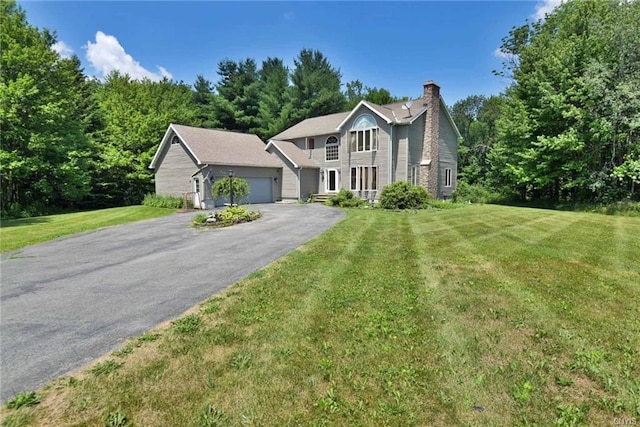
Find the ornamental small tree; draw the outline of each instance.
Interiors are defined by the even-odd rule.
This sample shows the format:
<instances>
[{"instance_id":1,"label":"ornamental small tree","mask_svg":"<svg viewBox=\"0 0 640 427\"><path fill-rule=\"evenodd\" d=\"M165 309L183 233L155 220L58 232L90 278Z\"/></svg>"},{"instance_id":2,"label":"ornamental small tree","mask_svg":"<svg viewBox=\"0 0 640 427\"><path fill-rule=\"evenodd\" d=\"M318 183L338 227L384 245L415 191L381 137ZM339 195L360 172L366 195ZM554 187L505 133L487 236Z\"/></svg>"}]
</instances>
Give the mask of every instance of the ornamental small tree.
<instances>
[{"instance_id":1,"label":"ornamental small tree","mask_svg":"<svg viewBox=\"0 0 640 427\"><path fill-rule=\"evenodd\" d=\"M231 181L232 179L233 184L234 201L239 201L250 194L250 187L248 181L242 178L232 177L234 178L224 177L213 184L211 192L214 198L227 197L231 203L230 197Z\"/></svg>"}]
</instances>

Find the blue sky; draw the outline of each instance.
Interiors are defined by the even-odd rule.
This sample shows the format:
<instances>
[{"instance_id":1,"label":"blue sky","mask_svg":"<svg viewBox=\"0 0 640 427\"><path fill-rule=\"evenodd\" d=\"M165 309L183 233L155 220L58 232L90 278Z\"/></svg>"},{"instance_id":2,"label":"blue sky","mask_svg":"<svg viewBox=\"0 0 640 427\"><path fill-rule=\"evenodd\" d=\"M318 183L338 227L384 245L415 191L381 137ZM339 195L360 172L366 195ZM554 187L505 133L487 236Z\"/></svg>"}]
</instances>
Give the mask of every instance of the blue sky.
<instances>
[{"instance_id":1,"label":"blue sky","mask_svg":"<svg viewBox=\"0 0 640 427\"><path fill-rule=\"evenodd\" d=\"M134 77L158 79L166 76L192 85L198 73L214 83L218 81L217 64L226 57L235 60L253 58L259 63L268 57L280 57L291 69L295 58L302 48L319 49L341 73L343 83L358 79L366 86L387 88L394 96L421 96L423 82L434 79L442 88L442 94L449 105L472 94L499 94L510 82L493 75L491 71L502 67L498 47L511 28L537 18L557 5L558 0L546 0L541 2L529 1L487 2L483 1L357 2L223 2L206 1L188 2L152 1L139 2L119 1L104 2L88 1L19 1L31 25L56 31L59 42L55 48L64 55L75 54L81 59L86 75L101 77L115 68Z\"/></svg>"}]
</instances>

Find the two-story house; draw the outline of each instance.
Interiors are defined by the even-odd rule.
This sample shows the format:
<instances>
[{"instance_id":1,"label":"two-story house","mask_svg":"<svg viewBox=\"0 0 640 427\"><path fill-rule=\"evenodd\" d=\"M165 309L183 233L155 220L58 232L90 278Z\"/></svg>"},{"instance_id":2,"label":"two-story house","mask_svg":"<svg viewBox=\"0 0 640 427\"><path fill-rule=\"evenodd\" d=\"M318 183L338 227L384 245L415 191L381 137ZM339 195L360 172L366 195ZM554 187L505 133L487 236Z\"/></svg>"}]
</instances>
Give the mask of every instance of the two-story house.
<instances>
[{"instance_id":1,"label":"two-story house","mask_svg":"<svg viewBox=\"0 0 640 427\"><path fill-rule=\"evenodd\" d=\"M350 189L360 197L367 199L378 199L383 186L393 182L403 180L425 187L433 197L449 199L456 187L457 167L457 143L460 135L439 93L439 86L431 81L424 84L424 96L414 100L380 106L363 100L351 111L306 119L270 139L266 145L256 135L170 124L149 167L154 169L156 194L191 198L197 208L209 208L222 204L226 200L213 200L211 188L215 181L231 174L248 180L252 193L242 202L264 203L282 200L307 200L310 195L336 193L342 188Z\"/></svg>"},{"instance_id":2,"label":"two-story house","mask_svg":"<svg viewBox=\"0 0 640 427\"><path fill-rule=\"evenodd\" d=\"M305 199L311 194L330 194L345 188L352 190L360 197L367 199L378 199L383 186L396 181L403 180L425 187L432 196L443 199L450 198L456 187L457 167L457 146L460 135L440 94L440 88L435 82L431 81L424 84L424 94L422 98L386 105L378 105L363 100L351 111L306 119L270 139L265 149L279 157L283 164L281 195L282 199Z\"/></svg>"}]
</instances>

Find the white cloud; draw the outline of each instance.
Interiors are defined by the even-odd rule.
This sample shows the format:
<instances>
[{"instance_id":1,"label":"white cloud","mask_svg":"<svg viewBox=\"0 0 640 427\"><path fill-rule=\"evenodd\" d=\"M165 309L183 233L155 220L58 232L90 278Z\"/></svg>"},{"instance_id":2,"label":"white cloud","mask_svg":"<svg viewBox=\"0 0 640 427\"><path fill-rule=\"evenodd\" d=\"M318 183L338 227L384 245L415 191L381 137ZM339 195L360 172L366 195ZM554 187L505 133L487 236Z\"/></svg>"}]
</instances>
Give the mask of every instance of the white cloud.
<instances>
[{"instance_id":1,"label":"white cloud","mask_svg":"<svg viewBox=\"0 0 640 427\"><path fill-rule=\"evenodd\" d=\"M292 21L294 18L294 14L291 12L285 12L283 16L286 21Z\"/></svg>"},{"instance_id":2,"label":"white cloud","mask_svg":"<svg viewBox=\"0 0 640 427\"><path fill-rule=\"evenodd\" d=\"M56 52L63 58L68 58L72 56L74 52L73 53L73 49L61 41L57 42L51 46L51 49Z\"/></svg>"},{"instance_id":3,"label":"white cloud","mask_svg":"<svg viewBox=\"0 0 640 427\"><path fill-rule=\"evenodd\" d=\"M174 76L163 67L161 66L157 66L162 77L166 77L168 79L172 79L173 77Z\"/></svg>"},{"instance_id":4,"label":"white cloud","mask_svg":"<svg viewBox=\"0 0 640 427\"><path fill-rule=\"evenodd\" d=\"M540 19L544 19L546 15L552 12L558 6L566 0L544 0L544 1L537 3L535 12L531 17L537 20Z\"/></svg>"},{"instance_id":5,"label":"white cloud","mask_svg":"<svg viewBox=\"0 0 640 427\"><path fill-rule=\"evenodd\" d=\"M128 75L134 79L139 79L148 78L154 81L161 80L163 77L172 78L172 74L162 67L158 66L158 72L154 73L146 69L130 55L122 47L116 37L104 34L101 30L96 33L96 43L88 41L86 47L86 56L91 65L100 73L104 76L115 70Z\"/></svg>"},{"instance_id":6,"label":"white cloud","mask_svg":"<svg viewBox=\"0 0 640 427\"><path fill-rule=\"evenodd\" d=\"M494 56L501 59L510 60L515 58L515 55L512 54L504 51L500 48L496 48L493 52Z\"/></svg>"}]
</instances>

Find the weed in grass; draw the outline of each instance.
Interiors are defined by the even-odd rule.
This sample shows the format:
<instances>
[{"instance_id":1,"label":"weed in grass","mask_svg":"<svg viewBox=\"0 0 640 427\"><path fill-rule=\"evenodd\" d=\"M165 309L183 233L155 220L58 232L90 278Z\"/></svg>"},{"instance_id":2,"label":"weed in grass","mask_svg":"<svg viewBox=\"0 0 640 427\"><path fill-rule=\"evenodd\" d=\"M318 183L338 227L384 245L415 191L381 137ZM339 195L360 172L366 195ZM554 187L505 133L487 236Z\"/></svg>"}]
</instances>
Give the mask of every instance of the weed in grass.
<instances>
[{"instance_id":1,"label":"weed in grass","mask_svg":"<svg viewBox=\"0 0 640 427\"><path fill-rule=\"evenodd\" d=\"M528 402L531 397L531 393L535 390L533 385L530 381L526 380L520 384L516 389L513 394L513 396L519 403L524 404Z\"/></svg>"},{"instance_id":2,"label":"weed in grass","mask_svg":"<svg viewBox=\"0 0 640 427\"><path fill-rule=\"evenodd\" d=\"M128 427L132 426L132 423L128 421L126 415L120 411L115 411L117 412L112 412L107 415L106 420L106 427Z\"/></svg>"},{"instance_id":3,"label":"weed in grass","mask_svg":"<svg viewBox=\"0 0 640 427\"><path fill-rule=\"evenodd\" d=\"M96 364L93 368L90 369L90 372L96 376L107 375L112 373L119 369L123 364L114 360L110 359L104 362Z\"/></svg>"},{"instance_id":4,"label":"weed in grass","mask_svg":"<svg viewBox=\"0 0 640 427\"><path fill-rule=\"evenodd\" d=\"M566 387L570 386L574 384L574 380L573 380L570 378L566 377L556 376L555 379L555 381L557 385L562 387Z\"/></svg>"},{"instance_id":5,"label":"weed in grass","mask_svg":"<svg viewBox=\"0 0 640 427\"><path fill-rule=\"evenodd\" d=\"M156 333L150 333L146 332L137 338L137 341L140 343L147 342L151 342L155 341L160 338L160 334Z\"/></svg>"},{"instance_id":6,"label":"weed in grass","mask_svg":"<svg viewBox=\"0 0 640 427\"><path fill-rule=\"evenodd\" d=\"M70 387L75 387L81 383L81 381L76 378L72 376L68 376L66 384Z\"/></svg>"},{"instance_id":7,"label":"weed in grass","mask_svg":"<svg viewBox=\"0 0 640 427\"><path fill-rule=\"evenodd\" d=\"M26 391L17 394L12 398L5 403L6 407L13 409L17 409L26 406L32 406L38 404L41 400L42 396L38 393L34 391Z\"/></svg>"},{"instance_id":8,"label":"weed in grass","mask_svg":"<svg viewBox=\"0 0 640 427\"><path fill-rule=\"evenodd\" d=\"M125 357L132 353L133 353L135 346L133 343L129 343L126 345L118 350L113 352L112 355L118 357Z\"/></svg>"},{"instance_id":9,"label":"weed in grass","mask_svg":"<svg viewBox=\"0 0 640 427\"><path fill-rule=\"evenodd\" d=\"M328 359L324 359L320 360L318 367L319 367L321 373L324 380L329 381L331 380L332 376L332 368L333 370L335 364L332 360Z\"/></svg>"},{"instance_id":10,"label":"weed in grass","mask_svg":"<svg viewBox=\"0 0 640 427\"><path fill-rule=\"evenodd\" d=\"M230 362L230 366L236 369L240 370L248 368L252 362L252 357L250 354L242 353L237 353L231 358Z\"/></svg>"},{"instance_id":11,"label":"weed in grass","mask_svg":"<svg viewBox=\"0 0 640 427\"><path fill-rule=\"evenodd\" d=\"M324 411L332 413L336 413L340 410L340 406L335 394L334 388L329 388L326 393L325 396L321 396L317 401L317 406Z\"/></svg>"},{"instance_id":12,"label":"weed in grass","mask_svg":"<svg viewBox=\"0 0 640 427\"><path fill-rule=\"evenodd\" d=\"M608 360L607 354L598 350L592 350L588 351L580 350L575 353L575 361L569 365L571 370L577 370L582 372L591 378L595 380L602 371L603 367L602 366L604 362Z\"/></svg>"},{"instance_id":13,"label":"weed in grass","mask_svg":"<svg viewBox=\"0 0 640 427\"><path fill-rule=\"evenodd\" d=\"M196 314L191 314L179 319L172 322L174 332L180 334L191 334L197 332L200 328L202 324L202 318Z\"/></svg>"},{"instance_id":14,"label":"weed in grass","mask_svg":"<svg viewBox=\"0 0 640 427\"><path fill-rule=\"evenodd\" d=\"M216 313L220 311L220 305L215 301L205 304L201 309L202 314L207 314Z\"/></svg>"},{"instance_id":15,"label":"weed in grass","mask_svg":"<svg viewBox=\"0 0 640 427\"><path fill-rule=\"evenodd\" d=\"M586 403L579 406L571 405L565 405L557 406L556 409L557 417L554 422L554 425L561 426L578 427L587 426L585 420L590 408Z\"/></svg>"},{"instance_id":16,"label":"weed in grass","mask_svg":"<svg viewBox=\"0 0 640 427\"><path fill-rule=\"evenodd\" d=\"M625 409L625 405L619 398L605 397L602 397L594 399L595 404L602 409L612 414L619 414L623 413Z\"/></svg>"},{"instance_id":17,"label":"weed in grass","mask_svg":"<svg viewBox=\"0 0 640 427\"><path fill-rule=\"evenodd\" d=\"M199 427L216 427L226 425L228 424L225 413L210 403L201 410L200 414Z\"/></svg>"}]
</instances>

